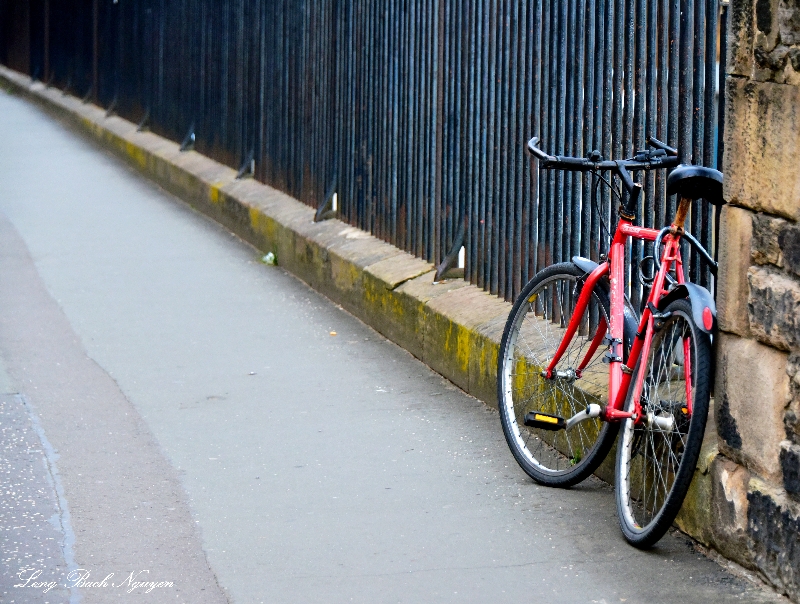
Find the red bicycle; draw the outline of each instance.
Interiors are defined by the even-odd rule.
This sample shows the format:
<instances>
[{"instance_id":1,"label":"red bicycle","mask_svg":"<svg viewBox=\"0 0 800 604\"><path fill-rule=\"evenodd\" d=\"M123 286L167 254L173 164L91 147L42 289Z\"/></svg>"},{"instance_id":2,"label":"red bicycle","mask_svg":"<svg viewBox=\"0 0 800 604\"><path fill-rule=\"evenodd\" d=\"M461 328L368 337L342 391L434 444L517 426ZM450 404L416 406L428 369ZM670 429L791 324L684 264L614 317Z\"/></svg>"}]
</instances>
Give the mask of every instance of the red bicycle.
<instances>
[{"instance_id":1,"label":"red bicycle","mask_svg":"<svg viewBox=\"0 0 800 604\"><path fill-rule=\"evenodd\" d=\"M722 205L722 174L714 169L679 164L676 150L651 137L649 149L628 160L604 161L596 151L587 158L551 156L540 150L534 137L527 145L544 169L560 169L600 173L606 171L619 178L628 195L620 196L619 221L609 249L600 264L581 257L543 269L523 288L507 320L498 361L498 400L502 425L508 445L521 468L539 483L568 488L592 474L609 453L621 429L616 458L616 502L622 533L631 544L644 549L656 543L673 523L689 487L700 452L707 417L712 376L711 337L716 327L716 309L712 295L704 288L686 281L681 254L681 239L694 247L716 273L716 262L683 225L692 203L701 200ZM634 225L642 185L634 182L629 172L674 167L667 179L668 194L677 194L679 201L673 223L659 230ZM641 276L651 288L640 315L625 296L625 246L629 237L654 242L652 276Z\"/></svg>"}]
</instances>

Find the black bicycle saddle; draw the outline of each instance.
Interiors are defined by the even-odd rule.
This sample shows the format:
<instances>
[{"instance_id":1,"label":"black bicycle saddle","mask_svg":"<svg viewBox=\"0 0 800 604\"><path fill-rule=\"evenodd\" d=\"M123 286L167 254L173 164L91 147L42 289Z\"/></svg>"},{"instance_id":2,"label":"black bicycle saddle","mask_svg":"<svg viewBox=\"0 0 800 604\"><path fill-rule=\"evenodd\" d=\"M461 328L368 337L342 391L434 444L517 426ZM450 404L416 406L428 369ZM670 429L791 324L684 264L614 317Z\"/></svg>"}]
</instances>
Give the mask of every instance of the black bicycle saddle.
<instances>
[{"instance_id":1,"label":"black bicycle saddle","mask_svg":"<svg viewBox=\"0 0 800 604\"><path fill-rule=\"evenodd\" d=\"M687 165L680 165L671 172L667 179L667 194L678 194L693 200L701 198L715 205L723 205L725 202L722 195L723 174L717 170L701 166Z\"/></svg>"}]
</instances>

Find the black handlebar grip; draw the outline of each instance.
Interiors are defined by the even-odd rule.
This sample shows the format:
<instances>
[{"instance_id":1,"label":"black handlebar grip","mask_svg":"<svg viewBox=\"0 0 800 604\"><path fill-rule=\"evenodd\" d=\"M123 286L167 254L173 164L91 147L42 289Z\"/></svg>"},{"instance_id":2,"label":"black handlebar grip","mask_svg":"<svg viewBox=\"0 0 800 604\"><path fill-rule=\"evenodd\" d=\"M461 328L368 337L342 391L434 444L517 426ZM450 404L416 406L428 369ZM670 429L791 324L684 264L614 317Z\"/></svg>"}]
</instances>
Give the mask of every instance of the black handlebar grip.
<instances>
[{"instance_id":1,"label":"black handlebar grip","mask_svg":"<svg viewBox=\"0 0 800 604\"><path fill-rule=\"evenodd\" d=\"M666 156L668 157L655 158L651 163L653 168L670 168L679 165L680 161L677 156Z\"/></svg>"},{"instance_id":2,"label":"black handlebar grip","mask_svg":"<svg viewBox=\"0 0 800 604\"><path fill-rule=\"evenodd\" d=\"M570 157L566 156L557 156L555 159L555 163L567 167L576 167L581 168L588 167L594 164L585 158Z\"/></svg>"}]
</instances>

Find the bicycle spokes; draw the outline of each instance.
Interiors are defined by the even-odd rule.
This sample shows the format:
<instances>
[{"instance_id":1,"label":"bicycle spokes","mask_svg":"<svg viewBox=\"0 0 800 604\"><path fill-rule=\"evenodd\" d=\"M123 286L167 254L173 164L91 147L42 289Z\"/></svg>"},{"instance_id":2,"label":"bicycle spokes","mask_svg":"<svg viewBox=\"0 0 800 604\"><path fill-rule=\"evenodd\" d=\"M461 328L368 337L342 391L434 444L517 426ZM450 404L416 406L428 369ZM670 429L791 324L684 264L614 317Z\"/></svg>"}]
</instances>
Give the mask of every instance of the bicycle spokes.
<instances>
[{"instance_id":1,"label":"bicycle spokes","mask_svg":"<svg viewBox=\"0 0 800 604\"><path fill-rule=\"evenodd\" d=\"M584 274L571 264L564 264L547 270L527 286L509 318L503 340L498 370L500 409L507 440L519 463L533 478L548 484L572 484L583 479L604 456L616 432L599 419L600 407L607 392L608 366L602 363L596 342L601 342L607 331L608 295L588 290L582 309L578 304L585 286L580 277ZM572 337L565 337L571 324Z\"/></svg>"},{"instance_id":2,"label":"bicycle spokes","mask_svg":"<svg viewBox=\"0 0 800 604\"><path fill-rule=\"evenodd\" d=\"M708 367L710 363L710 347L707 335L698 331L691 318L691 307L687 301L679 300L667 307L671 311L655 333L648 357L640 361L637 371L644 372L640 394L641 416L635 421L629 418L624 425L618 455L618 471L619 488L617 496L621 525L627 539L637 545L644 547L651 545L663 535L676 515L690 482L702 439L708 402ZM630 392L627 407L633 406L634 393ZM694 414L690 406L691 401L695 401Z\"/></svg>"}]
</instances>

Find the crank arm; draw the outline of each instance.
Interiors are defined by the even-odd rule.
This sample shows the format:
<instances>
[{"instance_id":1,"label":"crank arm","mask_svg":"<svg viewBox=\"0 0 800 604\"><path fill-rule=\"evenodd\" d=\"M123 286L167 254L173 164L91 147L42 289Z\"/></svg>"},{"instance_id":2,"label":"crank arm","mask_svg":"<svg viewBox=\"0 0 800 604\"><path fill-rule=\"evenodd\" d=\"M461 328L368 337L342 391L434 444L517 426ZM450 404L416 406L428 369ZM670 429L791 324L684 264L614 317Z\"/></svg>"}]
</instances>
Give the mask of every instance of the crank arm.
<instances>
[{"instance_id":1,"label":"crank arm","mask_svg":"<svg viewBox=\"0 0 800 604\"><path fill-rule=\"evenodd\" d=\"M567 420L565 429L568 431L575 426L580 423L587 420L596 418L600 416L602 412L601 406L597 404L590 404L585 410L577 413Z\"/></svg>"}]
</instances>

